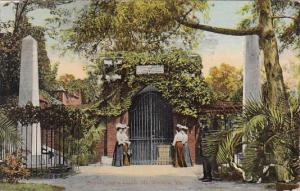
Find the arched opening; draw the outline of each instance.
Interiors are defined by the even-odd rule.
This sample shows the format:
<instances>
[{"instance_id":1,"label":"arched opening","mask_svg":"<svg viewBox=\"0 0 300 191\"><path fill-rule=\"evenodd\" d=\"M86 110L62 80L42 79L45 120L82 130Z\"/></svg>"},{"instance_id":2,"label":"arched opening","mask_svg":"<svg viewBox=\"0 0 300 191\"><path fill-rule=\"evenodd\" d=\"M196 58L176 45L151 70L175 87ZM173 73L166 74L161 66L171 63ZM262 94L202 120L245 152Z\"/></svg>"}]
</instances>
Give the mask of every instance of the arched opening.
<instances>
[{"instance_id":1,"label":"arched opening","mask_svg":"<svg viewBox=\"0 0 300 191\"><path fill-rule=\"evenodd\" d=\"M133 98L133 103L129 111L129 124L130 128L129 131L132 151L131 162L132 164L141 165L166 164L171 164L172 159L171 150L171 144L173 137L173 123L172 108L168 103L155 88L151 86L147 86Z\"/></svg>"}]
</instances>

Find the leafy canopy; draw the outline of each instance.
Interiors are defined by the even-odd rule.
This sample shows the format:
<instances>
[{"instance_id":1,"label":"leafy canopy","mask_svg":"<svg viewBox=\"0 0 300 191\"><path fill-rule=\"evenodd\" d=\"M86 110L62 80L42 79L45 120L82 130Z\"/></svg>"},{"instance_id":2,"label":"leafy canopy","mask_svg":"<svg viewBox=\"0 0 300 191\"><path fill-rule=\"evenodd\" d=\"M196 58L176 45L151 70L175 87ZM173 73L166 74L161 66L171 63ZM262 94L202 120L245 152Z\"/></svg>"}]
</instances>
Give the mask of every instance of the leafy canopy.
<instances>
[{"instance_id":1,"label":"leafy canopy","mask_svg":"<svg viewBox=\"0 0 300 191\"><path fill-rule=\"evenodd\" d=\"M96 82L96 79L91 76L87 77L89 78L81 79L76 79L74 75L70 74L66 74L64 75L59 77L58 83L69 93L81 93L82 99L82 103L84 104L88 104L92 102L95 102L97 99L98 92L102 90L99 89L99 87Z\"/></svg>"},{"instance_id":2,"label":"leafy canopy","mask_svg":"<svg viewBox=\"0 0 300 191\"><path fill-rule=\"evenodd\" d=\"M0 79L1 87L3 94L1 95L15 95L18 93L19 81L20 70L21 54L21 47L22 39L28 35L31 35L37 42L38 50L38 54L39 74L40 78L39 81L41 89L49 91L54 89L55 85L55 81L57 70L57 66L51 67L50 61L47 54L46 47L46 40L44 36L45 29L41 27L33 26L27 19L23 19L25 20L18 27L18 31L14 33L12 32L5 33L0 39ZM0 27L4 27L6 29L13 27L12 21L7 23L0 23Z\"/></svg>"},{"instance_id":3,"label":"leafy canopy","mask_svg":"<svg viewBox=\"0 0 300 191\"><path fill-rule=\"evenodd\" d=\"M141 53L130 52L123 54L123 60L122 65L117 68L115 72L116 73L121 75L123 79L112 82L104 81L102 95L100 95L101 100L92 107L91 111L95 110L94 113L99 116L117 116L129 109L131 102L131 97L148 85L154 86L171 105L176 113L186 116L195 117L196 119L201 106L209 104L213 101L213 94L202 76L202 65L200 56L190 56L187 52L180 50L172 50L168 52L159 54ZM138 75L136 73L136 65L164 65L164 74ZM100 57L97 61L96 66L91 75L99 75L103 74L103 57Z\"/></svg>"},{"instance_id":4,"label":"leafy canopy","mask_svg":"<svg viewBox=\"0 0 300 191\"><path fill-rule=\"evenodd\" d=\"M195 30L182 26L173 18L174 14L169 10L169 1L145 0L136 0L122 1L118 0L116 1L93 1L86 7L82 9L74 22L72 27L64 31L61 37L67 45L67 48L86 53L90 56L99 50L118 51L161 51L165 48L180 42L188 47L192 46L196 43L195 38L196 33ZM201 19L207 18L207 12L208 4L204 1L179 1L173 1L182 13L189 7L195 8L198 14L204 15ZM51 22L59 25L65 21L62 11L57 11L58 17Z\"/></svg>"},{"instance_id":5,"label":"leafy canopy","mask_svg":"<svg viewBox=\"0 0 300 191\"><path fill-rule=\"evenodd\" d=\"M277 36L280 42L280 50L288 49L292 49L299 50L300 48L300 3L294 0L271 0L274 20L274 27ZM255 25L258 21L257 6L257 1L254 1L242 7L239 13L245 16L238 24L240 28L248 28Z\"/></svg>"},{"instance_id":6,"label":"leafy canopy","mask_svg":"<svg viewBox=\"0 0 300 191\"><path fill-rule=\"evenodd\" d=\"M210 68L209 74L206 80L213 90L216 95L218 99L223 100L237 101L241 101L242 99L242 71L233 66L223 63L218 67L217 66Z\"/></svg>"},{"instance_id":7,"label":"leafy canopy","mask_svg":"<svg viewBox=\"0 0 300 191\"><path fill-rule=\"evenodd\" d=\"M2 91L2 95L9 96L13 95L17 95L18 91L19 83L20 68L21 54L21 47L22 39L27 36L30 35L37 41L38 45L38 52L39 74L40 78L39 80L40 88L47 91L51 91L55 88L57 69L57 64L52 68L47 54L45 34L46 30L44 27L34 26L31 22L30 17L27 17L27 12L28 13L39 8L55 8L55 2L53 1L48 1L47 2L25 0L15 5L12 8L15 14L14 20L4 21L0 21L0 84L0 88ZM2 5L4 6L8 5L12 2ZM57 1L56 3L60 3L62 1Z\"/></svg>"}]
</instances>

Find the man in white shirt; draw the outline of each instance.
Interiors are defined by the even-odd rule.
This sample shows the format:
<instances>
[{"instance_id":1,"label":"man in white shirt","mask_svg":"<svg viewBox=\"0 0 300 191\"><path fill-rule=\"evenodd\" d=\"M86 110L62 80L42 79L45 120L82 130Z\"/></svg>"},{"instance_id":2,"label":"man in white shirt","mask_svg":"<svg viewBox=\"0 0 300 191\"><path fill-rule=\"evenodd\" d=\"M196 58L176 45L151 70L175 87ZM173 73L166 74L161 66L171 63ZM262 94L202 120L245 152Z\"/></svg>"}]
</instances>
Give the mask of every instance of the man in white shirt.
<instances>
[{"instance_id":1,"label":"man in white shirt","mask_svg":"<svg viewBox=\"0 0 300 191\"><path fill-rule=\"evenodd\" d=\"M175 146L176 142L180 141L181 142L183 143L184 137L183 132L182 134L180 127L181 129L181 125L178 124L177 126L178 130L177 130L175 135L173 141L172 145Z\"/></svg>"}]
</instances>

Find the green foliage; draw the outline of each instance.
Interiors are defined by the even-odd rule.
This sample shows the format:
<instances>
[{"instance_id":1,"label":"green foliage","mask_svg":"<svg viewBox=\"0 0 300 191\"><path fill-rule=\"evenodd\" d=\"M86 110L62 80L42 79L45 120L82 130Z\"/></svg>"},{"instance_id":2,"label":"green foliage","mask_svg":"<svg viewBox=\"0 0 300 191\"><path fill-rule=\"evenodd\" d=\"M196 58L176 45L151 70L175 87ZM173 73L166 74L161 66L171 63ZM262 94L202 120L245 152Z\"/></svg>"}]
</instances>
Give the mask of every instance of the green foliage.
<instances>
[{"instance_id":1,"label":"green foliage","mask_svg":"<svg viewBox=\"0 0 300 191\"><path fill-rule=\"evenodd\" d=\"M172 5L175 5L181 13L185 12L190 8L194 8L193 15L197 15L201 14L203 21L207 16L207 11L208 5L206 1L182 1L178 0L174 1L140 0L118 1L92 1L76 15L77 18L70 29L63 30L64 32L59 36L66 44L67 49L72 49L81 52L85 52L90 57L99 50L114 51L162 51L164 47L168 47L175 44L180 39L182 46L191 47L198 42L194 40L196 34L195 30L182 26L175 21L173 12L168 8ZM50 20L51 24L56 24L60 27L65 21L67 10L61 10L52 13L55 15L55 19Z\"/></svg>"},{"instance_id":2,"label":"green foliage","mask_svg":"<svg viewBox=\"0 0 300 191\"><path fill-rule=\"evenodd\" d=\"M285 49L289 49L291 48L299 51L300 49L300 3L293 0L280 0L278 1L272 1L274 13L274 15L281 16L288 16L284 19L278 19L275 23L277 34L278 32L279 39L281 43L281 48L280 46L281 51Z\"/></svg>"},{"instance_id":3,"label":"green foliage","mask_svg":"<svg viewBox=\"0 0 300 191\"><path fill-rule=\"evenodd\" d=\"M19 180L26 178L30 175L29 171L23 164L23 155L21 151L19 151L12 154L7 155L5 159L3 167L0 168L0 172L3 173L4 177L5 180L9 183L18 183Z\"/></svg>"},{"instance_id":4,"label":"green foliage","mask_svg":"<svg viewBox=\"0 0 300 191\"><path fill-rule=\"evenodd\" d=\"M216 162L219 164L229 164L232 169L232 164L234 161L234 155L237 151L241 143L241 139L243 135L243 129L239 126L242 122L241 116L236 116L234 119L235 121L233 125L230 129L226 129L220 125L217 126L219 127L214 127L214 130L210 130L213 128L210 124L209 131L209 135L204 138L203 143L204 143L203 150L205 156L216 156ZM220 119L216 117L212 119L215 121ZM211 116L208 118L212 118ZM213 125L216 126L216 124Z\"/></svg>"},{"instance_id":5,"label":"green foliage","mask_svg":"<svg viewBox=\"0 0 300 191\"><path fill-rule=\"evenodd\" d=\"M63 76L60 76L58 83L69 93L81 93L82 99L83 104L88 104L97 100L97 96L101 90L100 90L98 84L97 86L96 78L92 77L94 76L89 76L88 78L84 79L76 79L73 75L67 74Z\"/></svg>"},{"instance_id":6,"label":"green foliage","mask_svg":"<svg viewBox=\"0 0 300 191\"><path fill-rule=\"evenodd\" d=\"M40 90L39 93L39 95L45 99L49 105L59 105L61 102L55 98L55 95L51 95L54 93L52 91L51 94L48 92L44 90Z\"/></svg>"},{"instance_id":7,"label":"green foliage","mask_svg":"<svg viewBox=\"0 0 300 191\"><path fill-rule=\"evenodd\" d=\"M280 45L281 52L285 49L292 48L299 51L300 45L300 38L299 33L300 29L299 25L300 21L300 13L299 15L300 7L300 3L293 0L271 0L273 15L275 16L284 17L286 18L278 18L274 19L274 28L279 38L277 38L281 41ZM257 3L258 2L254 1L248 4L247 4L241 8L240 13L245 16L239 23L238 26L241 28L247 28L253 26L258 22Z\"/></svg>"},{"instance_id":8,"label":"green foliage","mask_svg":"<svg viewBox=\"0 0 300 191\"><path fill-rule=\"evenodd\" d=\"M128 109L131 104L131 100L132 96L145 87L150 85L156 88L171 105L176 113L186 116L197 117L201 106L210 104L213 100L212 92L204 80L201 73L202 65L200 56L189 56L188 53L181 50L173 50L169 52L155 55L148 53L136 53L132 52L123 54L123 60L121 65L114 72L121 75L123 79L112 82L105 81L102 88L103 90L99 102L90 108L90 112L99 117L112 116L117 116ZM138 75L136 73L136 65L150 65L163 65L165 73L164 74ZM101 57L97 60L95 68L91 74L95 76L98 75L103 74L103 57ZM195 76L190 76L190 74L194 74Z\"/></svg>"},{"instance_id":9,"label":"green foliage","mask_svg":"<svg viewBox=\"0 0 300 191\"><path fill-rule=\"evenodd\" d=\"M64 187L51 185L46 184L42 184L26 183L11 184L7 183L0 183L0 188L1 190L10 191L42 191L62 191L66 189L62 188Z\"/></svg>"},{"instance_id":10,"label":"green foliage","mask_svg":"<svg viewBox=\"0 0 300 191\"><path fill-rule=\"evenodd\" d=\"M207 137L206 145L208 153L216 156L218 164L222 164L225 163L231 166L235 163L233 156L237 148L241 143L241 138L244 137L246 146L245 153L242 161L242 165L240 166L253 181L257 181L261 178L264 180L271 176L270 171L274 165L276 172L276 179L279 181L288 181L297 177L300 162L298 157L299 135L299 127L300 123L299 119L300 113L299 108L300 104L298 100L291 98L289 102L290 106L288 111L283 110L281 106L270 107L265 105L265 103L258 101L249 100L246 105L241 123L237 123L237 127L229 130L224 130L212 133ZM284 100L281 104L285 104Z\"/></svg>"},{"instance_id":11,"label":"green foliage","mask_svg":"<svg viewBox=\"0 0 300 191\"><path fill-rule=\"evenodd\" d=\"M238 69L233 66L223 63L218 67L212 67L209 72L209 74L206 80L215 93L218 100L237 101L241 101L242 99L242 71Z\"/></svg>"},{"instance_id":12,"label":"green foliage","mask_svg":"<svg viewBox=\"0 0 300 191\"><path fill-rule=\"evenodd\" d=\"M99 125L99 127L93 127L89 129L86 129L83 136L80 140L76 141L74 145L68 145L75 148L77 147L79 151L77 155L74 155L70 156L71 161L75 164L84 165L88 165L90 161L91 162L94 162L94 157L95 157L97 153L96 148L96 143L98 143L98 142L103 135L103 129L105 129L104 125L102 124L103 125Z\"/></svg>"},{"instance_id":13,"label":"green foliage","mask_svg":"<svg viewBox=\"0 0 300 191\"><path fill-rule=\"evenodd\" d=\"M13 107L8 109L9 117L19 122L23 125L27 125L35 123L40 122L43 128L47 128L56 129L56 131L60 131L63 136L55 137L55 140L66 143L64 145L64 155L74 163L72 164L86 164L96 155L95 145L99 140L102 135L104 129L103 124L100 124L99 120L90 115L82 109L76 108L66 107L62 105L53 105L50 107L43 108L37 107L32 106L32 104L28 104L24 107ZM58 140L59 137L62 140Z\"/></svg>"},{"instance_id":14,"label":"green foliage","mask_svg":"<svg viewBox=\"0 0 300 191\"><path fill-rule=\"evenodd\" d=\"M40 88L49 91L54 89L56 84L56 80L57 66L51 68L50 61L47 55L45 44L46 41L44 35L45 29L41 27L33 26L29 23L27 18L25 17L18 27L17 31L5 33L1 38L0 45L0 82L1 94L6 96L17 95L18 91L19 83L20 68L21 56L21 45L22 39L28 35L30 35L37 40L38 44L38 53L39 75L40 76L39 80ZM0 27L6 30L14 27L15 23L11 22L4 23L0 23Z\"/></svg>"},{"instance_id":15,"label":"green foliage","mask_svg":"<svg viewBox=\"0 0 300 191\"><path fill-rule=\"evenodd\" d=\"M40 88L47 91L51 91L55 89L57 84L56 85L57 64L52 69L47 53L45 44L46 40L44 35L46 31L45 27L34 26L31 24L30 19L27 15L30 12L39 9L47 9L54 10L58 5L67 4L73 2L73 0L51 0L47 1L29 0L25 0L18 3L8 2L3 6L12 4L15 11L15 19L3 22L0 22L0 30L1 34L0 41L0 84L1 94L7 96L17 95L18 91L19 82L20 66L21 46L21 42L24 37L31 35L38 43L38 53L39 75L40 76L39 81Z\"/></svg>"},{"instance_id":16,"label":"green foliage","mask_svg":"<svg viewBox=\"0 0 300 191\"><path fill-rule=\"evenodd\" d=\"M15 107L8 108L8 115L10 119L23 125L28 125L36 123L45 121L45 120L53 122L53 127L57 124L59 124L63 126L71 126L79 122L80 120L81 115L80 110L79 110L75 108L68 108L63 105L53 105L50 107L43 108L31 105L33 104L29 102L26 106L22 107L15 106Z\"/></svg>"},{"instance_id":17,"label":"green foliage","mask_svg":"<svg viewBox=\"0 0 300 191\"><path fill-rule=\"evenodd\" d=\"M16 123L15 123L8 118L4 112L5 112L2 107L0 111L0 142L7 141L5 142L10 142L14 144L19 144L20 142L17 131ZM0 145L0 149L4 149L1 147Z\"/></svg>"},{"instance_id":18,"label":"green foliage","mask_svg":"<svg viewBox=\"0 0 300 191\"><path fill-rule=\"evenodd\" d=\"M277 180L289 180L293 177L296 177L298 167L299 170L298 147L298 139L299 131L298 133L299 121L299 102L291 99L290 104L289 111L284 111L281 106L271 107L266 107L264 103L249 101L249 102L245 112L245 120L249 122L245 122L245 134L247 139L246 155L243 166L247 170L252 174L257 174L261 177L263 176L262 168L267 165L274 164L277 171Z\"/></svg>"}]
</instances>

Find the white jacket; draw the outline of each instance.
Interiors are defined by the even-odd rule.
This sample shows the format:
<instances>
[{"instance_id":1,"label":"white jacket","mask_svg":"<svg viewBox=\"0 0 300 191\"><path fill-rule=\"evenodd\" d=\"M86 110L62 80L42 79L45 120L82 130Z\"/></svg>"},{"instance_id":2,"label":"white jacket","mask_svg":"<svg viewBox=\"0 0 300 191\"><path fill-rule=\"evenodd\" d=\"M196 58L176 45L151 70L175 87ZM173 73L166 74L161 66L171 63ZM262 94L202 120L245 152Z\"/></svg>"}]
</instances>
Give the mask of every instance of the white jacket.
<instances>
[{"instance_id":1,"label":"white jacket","mask_svg":"<svg viewBox=\"0 0 300 191\"><path fill-rule=\"evenodd\" d=\"M176 142L181 141L179 142L183 142L184 138L183 134L181 132L177 132L175 135L172 145L175 146Z\"/></svg>"},{"instance_id":2,"label":"white jacket","mask_svg":"<svg viewBox=\"0 0 300 191\"><path fill-rule=\"evenodd\" d=\"M183 141L182 142L183 144L187 144L188 142L188 135L183 131L180 132L183 134Z\"/></svg>"},{"instance_id":3,"label":"white jacket","mask_svg":"<svg viewBox=\"0 0 300 191\"><path fill-rule=\"evenodd\" d=\"M124 137L122 132L118 131L117 132L116 136L118 145L124 144Z\"/></svg>"}]
</instances>

